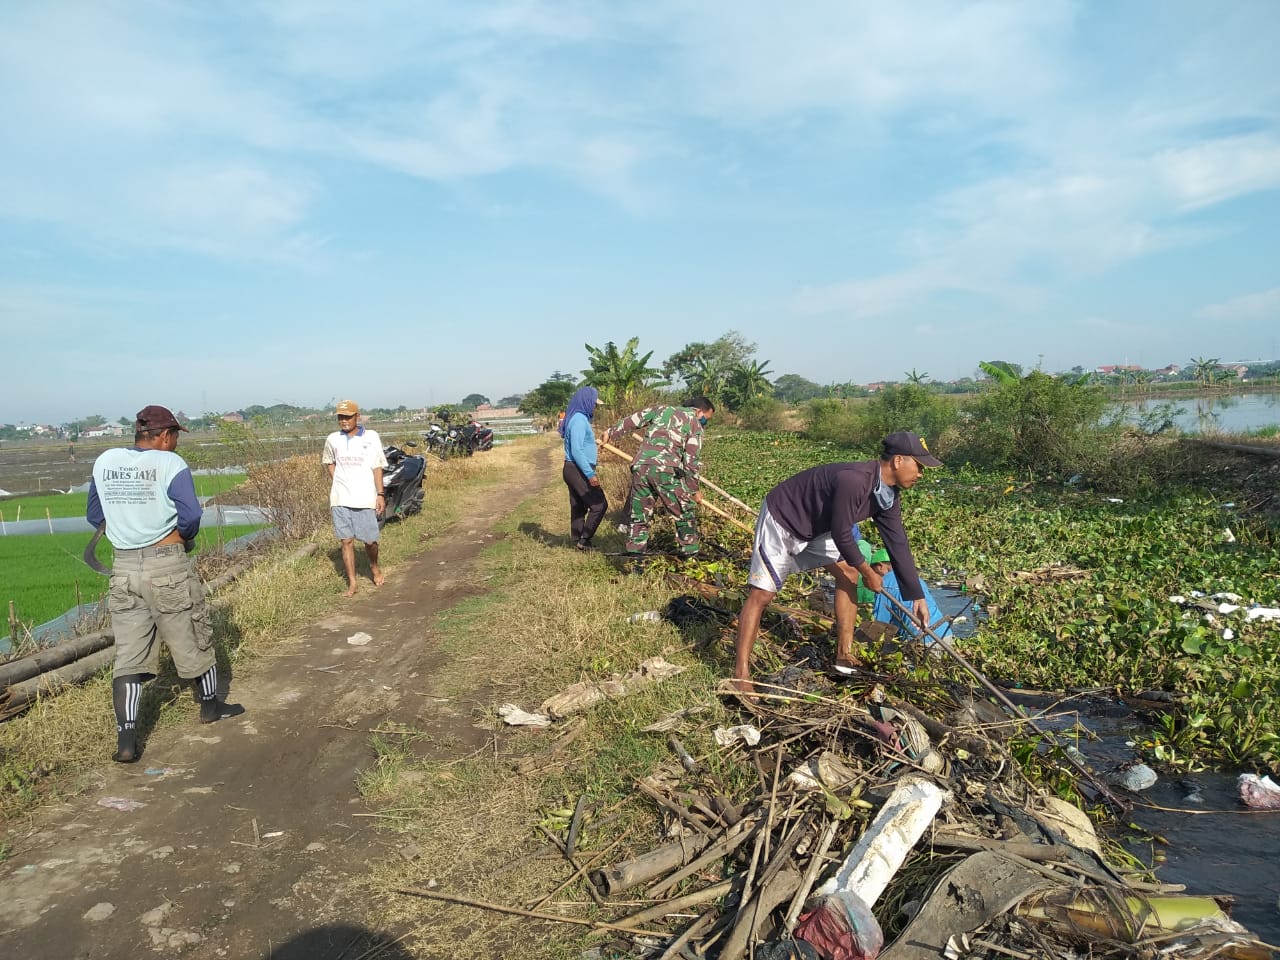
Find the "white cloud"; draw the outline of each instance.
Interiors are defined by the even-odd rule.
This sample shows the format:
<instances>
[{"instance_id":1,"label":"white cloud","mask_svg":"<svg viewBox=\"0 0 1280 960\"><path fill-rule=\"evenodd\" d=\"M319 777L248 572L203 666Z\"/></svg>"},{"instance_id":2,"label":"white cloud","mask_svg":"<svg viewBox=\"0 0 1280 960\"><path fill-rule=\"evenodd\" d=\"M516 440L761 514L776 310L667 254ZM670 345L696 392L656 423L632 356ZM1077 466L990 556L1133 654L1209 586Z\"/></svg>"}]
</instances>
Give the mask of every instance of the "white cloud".
<instances>
[{"instance_id":1,"label":"white cloud","mask_svg":"<svg viewBox=\"0 0 1280 960\"><path fill-rule=\"evenodd\" d=\"M1280 187L1280 144L1269 135L1258 135L1225 139L1164 151L1156 157L1154 167L1167 185L1180 209L1192 210L1258 191Z\"/></svg>"},{"instance_id":2,"label":"white cloud","mask_svg":"<svg viewBox=\"0 0 1280 960\"><path fill-rule=\"evenodd\" d=\"M1280 286L1268 290L1236 297L1226 301L1205 306L1198 311L1198 317L1215 322L1228 322L1270 320L1280 327Z\"/></svg>"}]
</instances>

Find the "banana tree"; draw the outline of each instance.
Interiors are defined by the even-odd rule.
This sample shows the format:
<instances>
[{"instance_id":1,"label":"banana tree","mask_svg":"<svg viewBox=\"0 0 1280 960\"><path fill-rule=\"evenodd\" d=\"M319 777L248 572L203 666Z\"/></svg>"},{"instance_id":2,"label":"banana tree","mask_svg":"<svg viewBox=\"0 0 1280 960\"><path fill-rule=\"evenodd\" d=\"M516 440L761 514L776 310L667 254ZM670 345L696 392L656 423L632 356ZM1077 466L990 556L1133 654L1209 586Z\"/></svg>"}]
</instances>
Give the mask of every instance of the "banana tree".
<instances>
[{"instance_id":1,"label":"banana tree","mask_svg":"<svg viewBox=\"0 0 1280 960\"><path fill-rule=\"evenodd\" d=\"M585 384L598 388L602 400L611 405L624 404L630 401L645 387L659 385L657 379L661 374L661 370L647 366L653 351L638 356L639 337L629 339L621 350L610 340L602 349L585 344L590 367L582 371Z\"/></svg>"}]
</instances>

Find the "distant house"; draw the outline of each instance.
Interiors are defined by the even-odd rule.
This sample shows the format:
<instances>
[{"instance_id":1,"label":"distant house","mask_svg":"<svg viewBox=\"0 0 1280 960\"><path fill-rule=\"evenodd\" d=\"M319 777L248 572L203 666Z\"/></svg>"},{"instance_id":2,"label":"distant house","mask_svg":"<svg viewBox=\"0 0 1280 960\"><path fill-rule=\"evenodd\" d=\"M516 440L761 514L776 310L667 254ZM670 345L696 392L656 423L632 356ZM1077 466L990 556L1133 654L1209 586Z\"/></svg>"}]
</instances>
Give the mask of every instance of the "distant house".
<instances>
[{"instance_id":1,"label":"distant house","mask_svg":"<svg viewBox=\"0 0 1280 960\"><path fill-rule=\"evenodd\" d=\"M83 438L119 437L123 435L124 431L123 426L117 423L110 423L82 431L80 435Z\"/></svg>"},{"instance_id":2,"label":"distant house","mask_svg":"<svg viewBox=\"0 0 1280 960\"><path fill-rule=\"evenodd\" d=\"M514 407L496 408L489 404L480 404L475 409L475 415L477 419L482 420L513 418L520 416L518 409Z\"/></svg>"},{"instance_id":3,"label":"distant house","mask_svg":"<svg viewBox=\"0 0 1280 960\"><path fill-rule=\"evenodd\" d=\"M1102 375L1109 375L1130 372L1138 372L1145 369L1139 365L1127 364L1114 364L1112 365L1105 365L1095 368L1095 373Z\"/></svg>"},{"instance_id":4,"label":"distant house","mask_svg":"<svg viewBox=\"0 0 1280 960\"><path fill-rule=\"evenodd\" d=\"M233 412L222 416L220 419L224 422L233 423L245 423L245 418L240 412Z\"/></svg>"}]
</instances>

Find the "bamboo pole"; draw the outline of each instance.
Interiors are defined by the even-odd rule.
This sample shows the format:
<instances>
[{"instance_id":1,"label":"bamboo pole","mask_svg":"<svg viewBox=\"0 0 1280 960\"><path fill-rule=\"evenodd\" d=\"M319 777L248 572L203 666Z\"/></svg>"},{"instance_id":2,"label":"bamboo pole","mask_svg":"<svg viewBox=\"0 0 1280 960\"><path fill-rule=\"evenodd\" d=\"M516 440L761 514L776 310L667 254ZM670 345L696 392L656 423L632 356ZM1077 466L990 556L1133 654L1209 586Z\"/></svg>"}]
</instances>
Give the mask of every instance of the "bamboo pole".
<instances>
[{"instance_id":1,"label":"bamboo pole","mask_svg":"<svg viewBox=\"0 0 1280 960\"><path fill-rule=\"evenodd\" d=\"M527 910L418 888L396 888L395 892L400 894L430 899L533 919L591 927L596 930L606 930L617 931L633 935L649 936L665 939L669 934L656 931L651 931L625 926Z\"/></svg>"},{"instance_id":2,"label":"bamboo pole","mask_svg":"<svg viewBox=\"0 0 1280 960\"><path fill-rule=\"evenodd\" d=\"M1116 810L1126 812L1132 807L1113 792L1096 774L1070 752L1061 748L1055 736L1047 729L1036 723L1034 719L1016 707L1004 692L993 684L951 645L949 641L939 636L926 624L919 628L949 655L1017 718L1024 719L1032 729L1049 743L1059 748L1062 755L1066 757L1070 765L1083 775ZM915 622L911 611L892 594L881 592L909 622Z\"/></svg>"},{"instance_id":3,"label":"bamboo pole","mask_svg":"<svg viewBox=\"0 0 1280 960\"><path fill-rule=\"evenodd\" d=\"M48 528L50 534L53 534L54 531L52 525L51 511L49 507L46 507L45 509Z\"/></svg>"},{"instance_id":4,"label":"bamboo pole","mask_svg":"<svg viewBox=\"0 0 1280 960\"><path fill-rule=\"evenodd\" d=\"M704 499L699 505L745 531L754 536L754 529L748 526L729 514ZM601 446L606 450L628 461L632 459L630 455L609 443L601 441Z\"/></svg>"}]
</instances>

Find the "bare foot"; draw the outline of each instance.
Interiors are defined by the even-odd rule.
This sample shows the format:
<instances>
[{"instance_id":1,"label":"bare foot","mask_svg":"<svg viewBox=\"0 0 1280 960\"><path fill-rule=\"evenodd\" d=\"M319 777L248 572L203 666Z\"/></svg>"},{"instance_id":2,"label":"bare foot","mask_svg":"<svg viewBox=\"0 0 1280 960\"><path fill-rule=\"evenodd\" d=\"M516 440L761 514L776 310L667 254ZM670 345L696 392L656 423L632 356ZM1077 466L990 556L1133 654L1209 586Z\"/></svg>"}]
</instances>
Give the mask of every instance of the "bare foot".
<instances>
[{"instance_id":1,"label":"bare foot","mask_svg":"<svg viewBox=\"0 0 1280 960\"><path fill-rule=\"evenodd\" d=\"M739 694L753 694L756 692L753 682L748 678L734 677L729 682L730 689Z\"/></svg>"},{"instance_id":2,"label":"bare foot","mask_svg":"<svg viewBox=\"0 0 1280 960\"><path fill-rule=\"evenodd\" d=\"M372 580L375 586L379 587L383 585L386 579L380 570L376 568L372 570Z\"/></svg>"},{"instance_id":3,"label":"bare foot","mask_svg":"<svg viewBox=\"0 0 1280 960\"><path fill-rule=\"evenodd\" d=\"M358 590L358 586L352 582L344 593L344 597L349 598L355 596Z\"/></svg>"}]
</instances>

